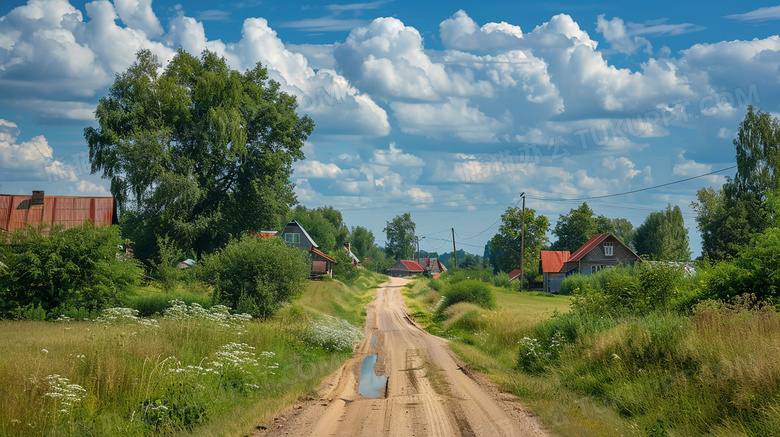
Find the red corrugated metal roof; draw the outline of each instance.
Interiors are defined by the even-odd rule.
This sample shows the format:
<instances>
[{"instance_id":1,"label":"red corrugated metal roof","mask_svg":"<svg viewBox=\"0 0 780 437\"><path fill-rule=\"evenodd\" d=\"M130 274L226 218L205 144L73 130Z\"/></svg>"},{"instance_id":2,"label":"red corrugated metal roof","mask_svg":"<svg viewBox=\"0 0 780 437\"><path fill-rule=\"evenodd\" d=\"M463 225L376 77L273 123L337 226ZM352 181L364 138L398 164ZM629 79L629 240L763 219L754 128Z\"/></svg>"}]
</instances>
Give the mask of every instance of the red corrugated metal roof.
<instances>
[{"instance_id":1,"label":"red corrugated metal roof","mask_svg":"<svg viewBox=\"0 0 780 437\"><path fill-rule=\"evenodd\" d=\"M511 281L515 279L521 274L521 270L519 269L515 269L508 273L509 277L510 282Z\"/></svg>"},{"instance_id":2,"label":"red corrugated metal roof","mask_svg":"<svg viewBox=\"0 0 780 437\"><path fill-rule=\"evenodd\" d=\"M578 261L588 253L596 247L610 235L608 232L604 234L598 234L593 237L589 240L573 253L570 257L566 262L571 262Z\"/></svg>"},{"instance_id":3,"label":"red corrugated metal roof","mask_svg":"<svg viewBox=\"0 0 780 437\"><path fill-rule=\"evenodd\" d=\"M405 260L400 260L402 261L399 261L405 268L411 272L422 272L425 270L420 265L418 262Z\"/></svg>"},{"instance_id":4,"label":"red corrugated metal roof","mask_svg":"<svg viewBox=\"0 0 780 437\"><path fill-rule=\"evenodd\" d=\"M563 266L563 264L569 260L571 255L569 251L551 251L541 250L541 265L543 273L555 273L559 272Z\"/></svg>"},{"instance_id":5,"label":"red corrugated metal roof","mask_svg":"<svg viewBox=\"0 0 780 437\"><path fill-rule=\"evenodd\" d=\"M43 205L33 205L31 201L33 196L27 195L0 195L0 230L11 232L29 225L36 227L44 223L48 225L55 224L62 225L66 230L80 225L87 221L91 221L99 225L111 225L113 221L113 197L107 197L43 196Z\"/></svg>"},{"instance_id":6,"label":"red corrugated metal roof","mask_svg":"<svg viewBox=\"0 0 780 437\"><path fill-rule=\"evenodd\" d=\"M329 256L324 253L313 247L311 248L311 252L324 258L332 262L337 264L338 262L333 258Z\"/></svg>"}]
</instances>

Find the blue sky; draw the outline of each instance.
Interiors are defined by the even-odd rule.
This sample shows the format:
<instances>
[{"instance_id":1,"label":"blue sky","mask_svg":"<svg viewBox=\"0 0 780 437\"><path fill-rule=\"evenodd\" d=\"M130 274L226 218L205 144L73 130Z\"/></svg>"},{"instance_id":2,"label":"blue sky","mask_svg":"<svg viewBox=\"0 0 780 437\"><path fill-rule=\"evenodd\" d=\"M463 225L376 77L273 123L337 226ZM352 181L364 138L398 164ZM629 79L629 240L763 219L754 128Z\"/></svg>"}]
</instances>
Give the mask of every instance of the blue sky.
<instances>
[{"instance_id":1,"label":"blue sky","mask_svg":"<svg viewBox=\"0 0 780 437\"><path fill-rule=\"evenodd\" d=\"M23 194L38 188L59 195L106 195L109 183L90 173L83 129L94 123L92 112L118 72L126 70L138 49L147 48L167 62L179 46L194 54L208 48L225 57L233 68L243 70L261 61L285 91L298 96L301 107L318 125L304 148L307 159L294 165L298 199L307 206L332 205L343 212L347 225L372 228L380 244L384 242L383 226L397 214L411 212L422 240L421 250L451 250L450 228L455 227L459 247L481 255L483 245L496 231L500 214L525 192L528 206L549 217L551 223L587 198L631 191L705 174L735 165L732 140L748 103L780 116L780 7L777 3L691 2L593 2L426 2L397 0L359 3L305 3L276 1L170 2L143 0L72 2L62 0L4 1L0 16L0 193ZM721 186L728 171L633 194L587 200L597 214L627 218L637 227L651 211L661 210L669 203L683 208L695 256L701 251L690 203L701 186Z\"/></svg>"}]
</instances>

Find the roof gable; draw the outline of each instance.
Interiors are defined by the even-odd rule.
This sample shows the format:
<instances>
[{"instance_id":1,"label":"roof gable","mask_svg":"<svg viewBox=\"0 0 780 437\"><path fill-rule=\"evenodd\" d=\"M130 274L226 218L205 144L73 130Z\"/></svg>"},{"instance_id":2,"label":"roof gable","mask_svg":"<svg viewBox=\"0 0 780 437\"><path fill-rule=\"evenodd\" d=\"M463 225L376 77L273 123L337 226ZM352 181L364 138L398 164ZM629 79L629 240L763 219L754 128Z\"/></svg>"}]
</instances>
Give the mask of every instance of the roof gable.
<instances>
[{"instance_id":1,"label":"roof gable","mask_svg":"<svg viewBox=\"0 0 780 437\"><path fill-rule=\"evenodd\" d=\"M604 234L598 234L594 236L590 239L573 253L572 253L567 262L571 262L580 260L603 241L611 234L606 233Z\"/></svg>"},{"instance_id":2,"label":"roof gable","mask_svg":"<svg viewBox=\"0 0 780 437\"><path fill-rule=\"evenodd\" d=\"M560 271L564 264L566 262L570 259L571 255L569 251L554 251L542 250L540 252L542 273L556 273Z\"/></svg>"},{"instance_id":3,"label":"roof gable","mask_svg":"<svg viewBox=\"0 0 780 437\"><path fill-rule=\"evenodd\" d=\"M584 244L573 253L566 262L567 263L580 261L587 256L603 242L608 241L620 245L624 250L630 254L630 257L641 261L640 257L624 243L621 240L610 233L603 234L598 234L593 237Z\"/></svg>"},{"instance_id":4,"label":"roof gable","mask_svg":"<svg viewBox=\"0 0 780 437\"><path fill-rule=\"evenodd\" d=\"M508 273L509 279L511 281L519 277L522 272L522 270L520 269L515 269L511 271Z\"/></svg>"},{"instance_id":5,"label":"roof gable","mask_svg":"<svg viewBox=\"0 0 780 437\"><path fill-rule=\"evenodd\" d=\"M309 242L312 247L316 248L320 247L316 243L303 227L297 220L293 219L284 227L280 235L283 239L285 234L290 232L286 232L288 227L293 226L297 227Z\"/></svg>"}]
</instances>

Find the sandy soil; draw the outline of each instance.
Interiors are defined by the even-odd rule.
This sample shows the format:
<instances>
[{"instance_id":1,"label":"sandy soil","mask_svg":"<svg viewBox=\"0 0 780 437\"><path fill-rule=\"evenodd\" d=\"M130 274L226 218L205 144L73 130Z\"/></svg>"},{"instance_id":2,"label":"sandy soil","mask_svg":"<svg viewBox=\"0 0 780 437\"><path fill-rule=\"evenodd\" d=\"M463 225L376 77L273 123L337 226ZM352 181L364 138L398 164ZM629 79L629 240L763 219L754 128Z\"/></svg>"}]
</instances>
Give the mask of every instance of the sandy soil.
<instances>
[{"instance_id":1,"label":"sandy soil","mask_svg":"<svg viewBox=\"0 0 780 437\"><path fill-rule=\"evenodd\" d=\"M548 436L535 417L484 379L467 371L447 346L447 341L421 330L408 316L400 289L408 280L394 278L378 289L374 299L368 306L364 340L357 346L355 355L340 369L325 380L319 389L318 398L297 403L256 431L255 436L492 436ZM375 374L388 376L387 385L379 398L364 398L358 392L361 365L365 356L378 353Z\"/></svg>"}]
</instances>

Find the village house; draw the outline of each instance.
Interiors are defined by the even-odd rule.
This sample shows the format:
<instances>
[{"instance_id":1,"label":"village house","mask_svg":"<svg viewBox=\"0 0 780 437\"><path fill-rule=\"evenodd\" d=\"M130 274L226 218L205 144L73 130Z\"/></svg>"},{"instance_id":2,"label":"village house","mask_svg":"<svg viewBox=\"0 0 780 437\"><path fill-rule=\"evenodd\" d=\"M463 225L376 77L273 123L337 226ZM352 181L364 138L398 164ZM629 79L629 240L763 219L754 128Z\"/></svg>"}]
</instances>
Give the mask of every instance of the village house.
<instances>
[{"instance_id":1,"label":"village house","mask_svg":"<svg viewBox=\"0 0 780 437\"><path fill-rule=\"evenodd\" d=\"M548 292L557 292L567 273L561 272L562 267L571 255L569 251L546 251L542 250L540 254L540 268L542 272L543 280L543 291Z\"/></svg>"},{"instance_id":2,"label":"village house","mask_svg":"<svg viewBox=\"0 0 780 437\"><path fill-rule=\"evenodd\" d=\"M421 265L418 262L406 260L400 260L395 263L390 269L390 276L395 277L400 277L417 276L425 271Z\"/></svg>"},{"instance_id":3,"label":"village house","mask_svg":"<svg viewBox=\"0 0 780 437\"><path fill-rule=\"evenodd\" d=\"M509 278L509 282L511 282L520 278L521 273L522 275L522 270L520 269L514 269L508 273Z\"/></svg>"},{"instance_id":4,"label":"village house","mask_svg":"<svg viewBox=\"0 0 780 437\"><path fill-rule=\"evenodd\" d=\"M434 278L438 278L441 274L447 270L446 266L437 258L419 258L418 263L423 269L426 275Z\"/></svg>"},{"instance_id":5,"label":"village house","mask_svg":"<svg viewBox=\"0 0 780 437\"><path fill-rule=\"evenodd\" d=\"M283 239L286 243L302 250L310 252L312 261L311 272L310 277L313 279L320 278L325 275L332 277L333 271L333 266L338 263L335 259L320 251L317 244L300 224L296 220L292 220L284 227L280 233L273 235L277 235ZM265 235L272 236L272 233L268 231L262 231L261 234L266 239Z\"/></svg>"},{"instance_id":6,"label":"village house","mask_svg":"<svg viewBox=\"0 0 780 437\"><path fill-rule=\"evenodd\" d=\"M605 233L594 236L569 256L567 252L547 251L541 251L541 269L543 274L544 290L553 293L558 291L564 278L574 273L581 273L589 275L602 269L641 261L640 257L635 253L619 239L610 233Z\"/></svg>"},{"instance_id":7,"label":"village house","mask_svg":"<svg viewBox=\"0 0 780 437\"><path fill-rule=\"evenodd\" d=\"M0 195L0 231L12 232L30 225L37 229L43 225L42 233L47 234L50 229L51 225L60 225L64 230L79 226L90 220L97 225L109 225L116 224L117 220L114 208L114 198L108 197L45 196L44 191L33 191L31 195Z\"/></svg>"}]
</instances>

